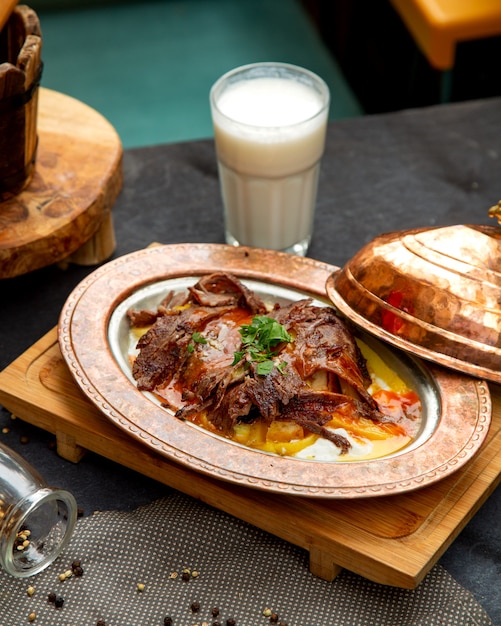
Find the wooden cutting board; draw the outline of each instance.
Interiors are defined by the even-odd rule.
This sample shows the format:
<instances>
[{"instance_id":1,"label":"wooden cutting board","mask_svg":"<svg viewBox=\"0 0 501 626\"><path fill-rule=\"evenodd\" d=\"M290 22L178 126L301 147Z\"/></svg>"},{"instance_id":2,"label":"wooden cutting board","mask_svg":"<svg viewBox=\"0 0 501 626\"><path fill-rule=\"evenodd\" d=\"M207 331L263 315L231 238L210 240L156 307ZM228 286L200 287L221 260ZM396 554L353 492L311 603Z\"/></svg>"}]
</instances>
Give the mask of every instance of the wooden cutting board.
<instances>
[{"instance_id":1,"label":"wooden cutting board","mask_svg":"<svg viewBox=\"0 0 501 626\"><path fill-rule=\"evenodd\" d=\"M51 90L40 88L39 94L37 132L38 130L38 147L34 174L28 186L19 194L0 203L0 278L11 278L61 261L92 265L105 261L114 252L115 242L111 210L122 186L122 146L119 136L109 122L92 108L69 96Z\"/></svg>"},{"instance_id":2,"label":"wooden cutting board","mask_svg":"<svg viewBox=\"0 0 501 626\"><path fill-rule=\"evenodd\" d=\"M309 551L311 572L327 580L332 580L343 567L378 583L405 588L415 588L499 483L501 474L501 386L490 385L493 409L490 431L484 444L477 455L457 472L428 487L401 495L355 500L322 500L269 493L235 485L204 476L167 460L128 435L105 418L77 387L59 350L56 327L0 373L0 403L18 417L56 435L58 454L71 461L78 462L88 449L207 503Z\"/></svg>"}]
</instances>

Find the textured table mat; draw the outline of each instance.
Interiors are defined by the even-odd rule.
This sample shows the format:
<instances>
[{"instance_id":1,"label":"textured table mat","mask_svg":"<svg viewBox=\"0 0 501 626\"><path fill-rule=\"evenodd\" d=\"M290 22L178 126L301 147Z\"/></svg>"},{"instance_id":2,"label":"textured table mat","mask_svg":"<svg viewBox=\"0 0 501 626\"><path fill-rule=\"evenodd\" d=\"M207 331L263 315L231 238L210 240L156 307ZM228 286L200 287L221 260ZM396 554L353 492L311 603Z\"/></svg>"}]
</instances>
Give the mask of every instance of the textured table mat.
<instances>
[{"instance_id":1,"label":"textured table mat","mask_svg":"<svg viewBox=\"0 0 501 626\"><path fill-rule=\"evenodd\" d=\"M0 571L0 626L19 626L31 623L37 626L95 626L101 618L106 626L163 626L165 617L171 617L173 626L212 626L216 621L225 626L233 620L236 626L264 626L271 623L265 608L278 615L278 623L290 626L488 626L493 622L469 592L463 588L440 566L435 566L417 589L408 590L378 585L345 570L332 583L318 578L309 573L307 553L248 524L174 491L166 497L131 512L99 512L79 519L71 542L62 555L47 570L27 579L15 579ZM69 569L76 558L81 561L84 573L61 581L59 575ZM47 600L52 591L65 601L60 609ZM214 607L220 609L217 617L211 616ZM35 589L31 597L27 592L29 585ZM284 524L291 523L284 510Z\"/></svg>"}]
</instances>

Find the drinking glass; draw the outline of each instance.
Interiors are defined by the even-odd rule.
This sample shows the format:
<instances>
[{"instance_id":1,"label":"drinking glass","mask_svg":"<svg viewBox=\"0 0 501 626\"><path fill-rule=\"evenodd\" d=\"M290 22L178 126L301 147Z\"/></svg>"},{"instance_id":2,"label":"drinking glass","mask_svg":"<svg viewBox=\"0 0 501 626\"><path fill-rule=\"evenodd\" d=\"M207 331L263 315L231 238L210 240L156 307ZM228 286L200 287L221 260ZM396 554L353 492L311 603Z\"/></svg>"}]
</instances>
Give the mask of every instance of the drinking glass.
<instances>
[{"instance_id":1,"label":"drinking glass","mask_svg":"<svg viewBox=\"0 0 501 626\"><path fill-rule=\"evenodd\" d=\"M266 62L247 65L231 70L215 82L210 91L210 100L221 189L224 208L226 242L233 245L243 245L284 251L305 256L311 240L320 164L324 148L330 98L329 88L321 78L309 70L285 63Z\"/></svg>"}]
</instances>

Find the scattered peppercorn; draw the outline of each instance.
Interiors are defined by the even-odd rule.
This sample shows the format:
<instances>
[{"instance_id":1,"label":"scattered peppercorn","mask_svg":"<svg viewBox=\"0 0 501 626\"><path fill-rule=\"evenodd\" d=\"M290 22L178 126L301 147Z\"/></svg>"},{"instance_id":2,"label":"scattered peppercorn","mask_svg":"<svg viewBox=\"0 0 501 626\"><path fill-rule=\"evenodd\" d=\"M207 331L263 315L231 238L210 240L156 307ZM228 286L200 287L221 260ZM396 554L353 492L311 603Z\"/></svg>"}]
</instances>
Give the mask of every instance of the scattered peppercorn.
<instances>
[{"instance_id":1,"label":"scattered peppercorn","mask_svg":"<svg viewBox=\"0 0 501 626\"><path fill-rule=\"evenodd\" d=\"M29 586L27 589L27 592L28 596L32 596L34 594L35 590L33 586Z\"/></svg>"},{"instance_id":2,"label":"scattered peppercorn","mask_svg":"<svg viewBox=\"0 0 501 626\"><path fill-rule=\"evenodd\" d=\"M164 626L171 626L173 625L173 621L171 617L170 616L166 616L163 622Z\"/></svg>"},{"instance_id":3,"label":"scattered peppercorn","mask_svg":"<svg viewBox=\"0 0 501 626\"><path fill-rule=\"evenodd\" d=\"M190 579L190 573L185 571L183 571L181 576L183 581L189 581Z\"/></svg>"},{"instance_id":4,"label":"scattered peppercorn","mask_svg":"<svg viewBox=\"0 0 501 626\"><path fill-rule=\"evenodd\" d=\"M71 569L74 570L76 568L81 567L81 561L77 559L73 561L71 565Z\"/></svg>"},{"instance_id":5,"label":"scattered peppercorn","mask_svg":"<svg viewBox=\"0 0 501 626\"><path fill-rule=\"evenodd\" d=\"M286 622L282 621L279 623L279 626L288 626L288 624Z\"/></svg>"},{"instance_id":6,"label":"scattered peppercorn","mask_svg":"<svg viewBox=\"0 0 501 626\"><path fill-rule=\"evenodd\" d=\"M20 443L23 444L27 444L29 441L29 437L25 435L24 435L20 437Z\"/></svg>"},{"instance_id":7,"label":"scattered peppercorn","mask_svg":"<svg viewBox=\"0 0 501 626\"><path fill-rule=\"evenodd\" d=\"M31 612L28 617L28 619L30 622L34 622L36 618L36 614L35 612Z\"/></svg>"},{"instance_id":8,"label":"scattered peppercorn","mask_svg":"<svg viewBox=\"0 0 501 626\"><path fill-rule=\"evenodd\" d=\"M83 517L84 515L84 510L82 508L78 508L77 511L77 517Z\"/></svg>"},{"instance_id":9,"label":"scattered peppercorn","mask_svg":"<svg viewBox=\"0 0 501 626\"><path fill-rule=\"evenodd\" d=\"M220 622L213 622L212 626L221 626Z\"/></svg>"},{"instance_id":10,"label":"scattered peppercorn","mask_svg":"<svg viewBox=\"0 0 501 626\"><path fill-rule=\"evenodd\" d=\"M270 616L270 623L277 623L279 618L278 614L276 613L272 613Z\"/></svg>"},{"instance_id":11,"label":"scattered peppercorn","mask_svg":"<svg viewBox=\"0 0 501 626\"><path fill-rule=\"evenodd\" d=\"M220 612L218 607L214 607L211 612L213 617L217 617L219 615L219 611Z\"/></svg>"},{"instance_id":12,"label":"scattered peppercorn","mask_svg":"<svg viewBox=\"0 0 501 626\"><path fill-rule=\"evenodd\" d=\"M64 598L61 596L56 596L54 603L56 608L62 608L62 607L64 603Z\"/></svg>"},{"instance_id":13,"label":"scattered peppercorn","mask_svg":"<svg viewBox=\"0 0 501 626\"><path fill-rule=\"evenodd\" d=\"M72 569L73 575L76 577L81 577L83 574L84 569L80 566L77 566Z\"/></svg>"},{"instance_id":14,"label":"scattered peppercorn","mask_svg":"<svg viewBox=\"0 0 501 626\"><path fill-rule=\"evenodd\" d=\"M236 621L232 618L230 618L226 620L226 626L236 626Z\"/></svg>"},{"instance_id":15,"label":"scattered peppercorn","mask_svg":"<svg viewBox=\"0 0 501 626\"><path fill-rule=\"evenodd\" d=\"M50 603L54 603L56 599L56 594L54 592L50 592L48 595L48 602Z\"/></svg>"},{"instance_id":16,"label":"scattered peppercorn","mask_svg":"<svg viewBox=\"0 0 501 626\"><path fill-rule=\"evenodd\" d=\"M105 623L106 622L102 619L99 619L96 624L96 626L106 626Z\"/></svg>"},{"instance_id":17,"label":"scattered peppercorn","mask_svg":"<svg viewBox=\"0 0 501 626\"><path fill-rule=\"evenodd\" d=\"M195 613L199 612L200 608L200 604L197 602L193 602L191 605L191 610L194 614Z\"/></svg>"}]
</instances>

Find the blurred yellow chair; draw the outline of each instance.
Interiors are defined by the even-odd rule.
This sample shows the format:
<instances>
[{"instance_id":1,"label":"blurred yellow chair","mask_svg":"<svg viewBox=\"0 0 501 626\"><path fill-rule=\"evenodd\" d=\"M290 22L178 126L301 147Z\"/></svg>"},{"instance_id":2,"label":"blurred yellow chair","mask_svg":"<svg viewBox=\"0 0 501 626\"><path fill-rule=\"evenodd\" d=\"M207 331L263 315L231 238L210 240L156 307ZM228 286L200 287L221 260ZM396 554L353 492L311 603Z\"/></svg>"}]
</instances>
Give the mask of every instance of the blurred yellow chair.
<instances>
[{"instance_id":1,"label":"blurred yellow chair","mask_svg":"<svg viewBox=\"0 0 501 626\"><path fill-rule=\"evenodd\" d=\"M441 101L448 101L450 97L452 74L455 61L456 46L459 42L501 35L501 0L389 0L398 13L420 49L433 67L443 72Z\"/></svg>"}]
</instances>

